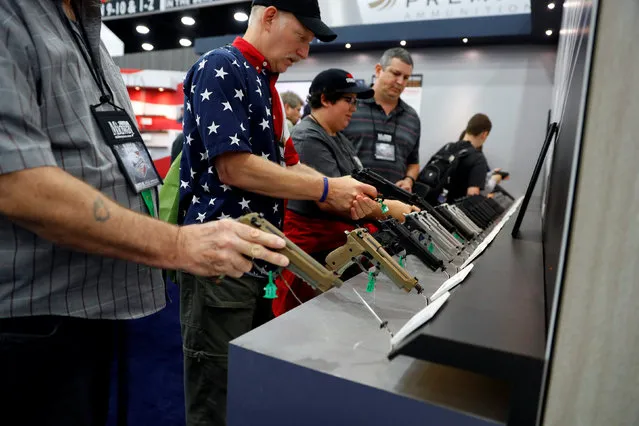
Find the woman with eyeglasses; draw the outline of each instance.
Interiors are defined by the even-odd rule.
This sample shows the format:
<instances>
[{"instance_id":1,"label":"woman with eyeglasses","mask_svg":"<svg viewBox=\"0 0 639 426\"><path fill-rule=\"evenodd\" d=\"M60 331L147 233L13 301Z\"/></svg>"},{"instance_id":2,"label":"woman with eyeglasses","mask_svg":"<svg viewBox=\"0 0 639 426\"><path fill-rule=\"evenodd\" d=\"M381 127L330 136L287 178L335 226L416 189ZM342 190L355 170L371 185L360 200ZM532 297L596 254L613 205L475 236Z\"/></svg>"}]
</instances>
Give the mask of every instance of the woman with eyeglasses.
<instances>
[{"instance_id":1,"label":"woman with eyeglasses","mask_svg":"<svg viewBox=\"0 0 639 426\"><path fill-rule=\"evenodd\" d=\"M374 96L374 90L359 85L350 73L339 69L329 69L318 74L312 82L309 92L308 103L312 111L294 127L291 136L301 161L328 177L338 177L350 175L354 171L363 167L349 139L341 133L349 124L353 113L356 109L358 99L368 99ZM350 231L360 226L365 226L372 233L377 231L373 221L392 216L403 223L405 214L412 212L414 208L398 201L390 200L384 201L390 210L384 214L379 203L362 195L355 202L350 216L365 218L357 224L347 217L325 209L324 204L311 201L289 200L284 221L284 233L292 241L324 265L326 255L346 242L345 231ZM273 312L277 316L299 305L298 298L303 302L315 297L316 291L286 270L283 275L295 294L291 294L288 287L281 279L277 279L278 297L273 302Z\"/></svg>"}]
</instances>

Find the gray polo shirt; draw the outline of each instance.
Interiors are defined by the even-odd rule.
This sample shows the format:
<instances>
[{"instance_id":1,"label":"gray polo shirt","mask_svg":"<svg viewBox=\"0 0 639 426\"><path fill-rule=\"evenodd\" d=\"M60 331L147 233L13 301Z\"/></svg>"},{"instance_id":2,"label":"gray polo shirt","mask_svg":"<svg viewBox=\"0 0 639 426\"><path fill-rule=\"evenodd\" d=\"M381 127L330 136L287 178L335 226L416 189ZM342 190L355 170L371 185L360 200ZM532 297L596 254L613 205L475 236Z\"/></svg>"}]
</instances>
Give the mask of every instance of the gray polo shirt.
<instances>
[{"instance_id":1,"label":"gray polo shirt","mask_svg":"<svg viewBox=\"0 0 639 426\"><path fill-rule=\"evenodd\" d=\"M406 175L408 164L419 164L420 121L419 117L414 109L400 99L398 106L387 116L382 107L372 98L358 101L358 106L349 125L343 132L352 142L364 167L369 168L393 182L403 179ZM379 133L394 136L392 143L394 145L395 161L384 159L376 158L375 151Z\"/></svg>"},{"instance_id":2,"label":"gray polo shirt","mask_svg":"<svg viewBox=\"0 0 639 426\"><path fill-rule=\"evenodd\" d=\"M61 0L12 0L0 2L0 174L45 166L59 167L96 188L125 207L141 212L146 212L141 197L129 189L114 156L104 140L90 111L90 105L98 103L100 92L85 61L58 10ZM113 319L128 319L152 314L165 306L165 287L159 270L128 262L72 251L44 240L0 215L0 318L25 316L52 315ZM106 79L114 94L115 103L126 109L130 116L134 116L127 92L119 72L99 39L101 22L99 1L85 7L83 18L91 49L98 53Z\"/></svg>"},{"instance_id":3,"label":"gray polo shirt","mask_svg":"<svg viewBox=\"0 0 639 426\"><path fill-rule=\"evenodd\" d=\"M342 177L350 174L355 170L361 168L361 163L357 157L350 141L340 131L335 136L331 136L317 123L308 115L295 126L290 134L301 162L328 177ZM314 201L304 200L289 200L286 208L299 214L312 217L328 218L325 212L322 212Z\"/></svg>"}]
</instances>

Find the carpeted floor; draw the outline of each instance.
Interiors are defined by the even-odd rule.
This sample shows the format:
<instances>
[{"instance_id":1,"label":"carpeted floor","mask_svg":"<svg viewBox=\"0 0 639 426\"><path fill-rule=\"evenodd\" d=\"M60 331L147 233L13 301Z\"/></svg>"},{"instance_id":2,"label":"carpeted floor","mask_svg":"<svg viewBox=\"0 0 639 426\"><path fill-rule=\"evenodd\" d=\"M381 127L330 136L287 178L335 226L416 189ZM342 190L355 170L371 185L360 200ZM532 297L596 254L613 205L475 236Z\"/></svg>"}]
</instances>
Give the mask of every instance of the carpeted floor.
<instances>
[{"instance_id":1,"label":"carpeted floor","mask_svg":"<svg viewBox=\"0 0 639 426\"><path fill-rule=\"evenodd\" d=\"M172 301L167 303L167 307L155 315L127 323L127 327L128 395L128 426L180 426L184 424L183 362L179 320L179 288L174 284L169 282L167 287L169 296ZM111 394L110 415L108 426L117 426L116 411L117 376L115 367L112 375L114 384Z\"/></svg>"}]
</instances>

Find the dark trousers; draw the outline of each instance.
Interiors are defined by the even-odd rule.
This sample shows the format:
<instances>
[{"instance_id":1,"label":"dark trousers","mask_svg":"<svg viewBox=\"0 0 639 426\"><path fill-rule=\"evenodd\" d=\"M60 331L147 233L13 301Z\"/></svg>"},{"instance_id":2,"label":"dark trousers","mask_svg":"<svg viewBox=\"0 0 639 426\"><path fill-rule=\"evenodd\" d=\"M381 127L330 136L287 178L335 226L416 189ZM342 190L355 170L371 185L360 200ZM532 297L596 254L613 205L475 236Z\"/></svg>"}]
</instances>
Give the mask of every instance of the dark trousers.
<instances>
[{"instance_id":1,"label":"dark trousers","mask_svg":"<svg viewBox=\"0 0 639 426\"><path fill-rule=\"evenodd\" d=\"M222 426L226 424L226 408L229 342L272 318L271 300L263 298L266 280L247 277L240 279L225 278L219 282L212 280L180 273L178 279L180 290L180 310L184 357L186 414L187 426Z\"/></svg>"},{"instance_id":2,"label":"dark trousers","mask_svg":"<svg viewBox=\"0 0 639 426\"><path fill-rule=\"evenodd\" d=\"M15 426L104 426L107 420L109 397L110 373L113 359L116 321L91 320L63 317L42 316L20 318L0 319L0 412L5 424Z\"/></svg>"}]
</instances>

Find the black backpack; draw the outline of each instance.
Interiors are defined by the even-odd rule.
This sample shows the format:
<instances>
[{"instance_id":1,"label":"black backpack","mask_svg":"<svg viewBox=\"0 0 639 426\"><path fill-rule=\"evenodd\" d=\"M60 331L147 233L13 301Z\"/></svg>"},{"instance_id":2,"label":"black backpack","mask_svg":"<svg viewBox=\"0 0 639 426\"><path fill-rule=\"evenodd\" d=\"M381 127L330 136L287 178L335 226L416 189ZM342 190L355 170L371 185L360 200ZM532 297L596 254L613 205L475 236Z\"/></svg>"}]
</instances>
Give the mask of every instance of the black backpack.
<instances>
[{"instance_id":1,"label":"black backpack","mask_svg":"<svg viewBox=\"0 0 639 426\"><path fill-rule=\"evenodd\" d=\"M450 184L451 178L454 174L462 158L469 154L471 150L463 140L458 142L452 142L445 145L435 154L431 158L421 171L418 176L417 182L428 188L421 187L422 196L436 197Z\"/></svg>"}]
</instances>

